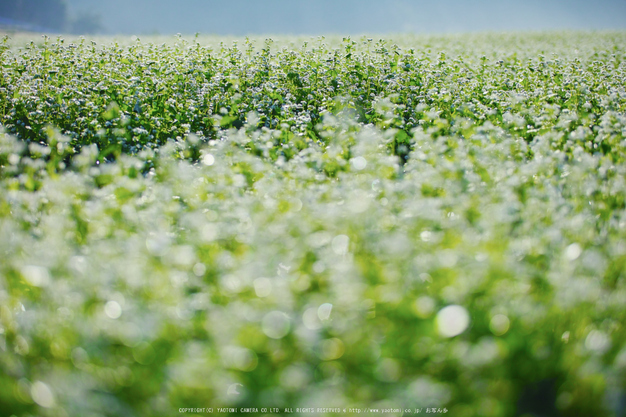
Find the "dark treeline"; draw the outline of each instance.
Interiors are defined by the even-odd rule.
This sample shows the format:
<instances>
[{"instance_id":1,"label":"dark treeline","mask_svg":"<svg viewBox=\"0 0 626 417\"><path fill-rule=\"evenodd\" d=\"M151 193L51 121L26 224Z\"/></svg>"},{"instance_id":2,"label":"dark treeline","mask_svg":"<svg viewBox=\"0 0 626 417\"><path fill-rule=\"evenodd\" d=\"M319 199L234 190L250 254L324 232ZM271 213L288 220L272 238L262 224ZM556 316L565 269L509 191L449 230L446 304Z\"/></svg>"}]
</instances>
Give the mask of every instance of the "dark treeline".
<instances>
[{"instance_id":1,"label":"dark treeline","mask_svg":"<svg viewBox=\"0 0 626 417\"><path fill-rule=\"evenodd\" d=\"M0 0L0 16L3 20L5 25L12 26L21 29L56 32L83 33L94 33L102 31L99 15L93 13L85 12L78 14L73 14L65 0Z\"/></svg>"}]
</instances>

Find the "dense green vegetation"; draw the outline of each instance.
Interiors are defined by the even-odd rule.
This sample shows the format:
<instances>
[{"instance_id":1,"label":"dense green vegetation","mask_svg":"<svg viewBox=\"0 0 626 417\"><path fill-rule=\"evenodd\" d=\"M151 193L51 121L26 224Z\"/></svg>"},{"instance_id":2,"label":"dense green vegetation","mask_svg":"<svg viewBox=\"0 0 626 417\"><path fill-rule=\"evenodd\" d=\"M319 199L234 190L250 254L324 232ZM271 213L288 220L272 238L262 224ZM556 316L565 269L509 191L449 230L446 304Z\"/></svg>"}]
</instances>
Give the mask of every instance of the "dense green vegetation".
<instances>
[{"instance_id":1,"label":"dense green vegetation","mask_svg":"<svg viewBox=\"0 0 626 417\"><path fill-rule=\"evenodd\" d=\"M44 39L37 42L4 39L0 59L0 226L0 407L4 416L175 415L180 407L445 407L451 416L623 416L626 391L626 90L626 32L429 37L399 37L392 41L332 38L226 42L210 38L134 41Z\"/></svg>"}]
</instances>

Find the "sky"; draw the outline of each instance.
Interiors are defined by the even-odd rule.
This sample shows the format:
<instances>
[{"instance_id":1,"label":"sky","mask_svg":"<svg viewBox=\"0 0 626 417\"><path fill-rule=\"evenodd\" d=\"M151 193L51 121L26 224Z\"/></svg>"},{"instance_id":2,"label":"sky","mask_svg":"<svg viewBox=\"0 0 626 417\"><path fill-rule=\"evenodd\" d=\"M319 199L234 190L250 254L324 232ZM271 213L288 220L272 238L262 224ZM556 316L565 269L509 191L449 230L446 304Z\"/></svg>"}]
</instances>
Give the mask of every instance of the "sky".
<instances>
[{"instance_id":1,"label":"sky","mask_svg":"<svg viewBox=\"0 0 626 417\"><path fill-rule=\"evenodd\" d=\"M432 1L410 0L156 0L66 0L74 13L89 11L99 14L106 33L135 35L148 34L217 34L221 35L294 34L308 35L337 34L439 33L458 33L482 31L584 29L589 30L626 29L626 0L527 0L523 1L503 0L444 0Z\"/></svg>"}]
</instances>

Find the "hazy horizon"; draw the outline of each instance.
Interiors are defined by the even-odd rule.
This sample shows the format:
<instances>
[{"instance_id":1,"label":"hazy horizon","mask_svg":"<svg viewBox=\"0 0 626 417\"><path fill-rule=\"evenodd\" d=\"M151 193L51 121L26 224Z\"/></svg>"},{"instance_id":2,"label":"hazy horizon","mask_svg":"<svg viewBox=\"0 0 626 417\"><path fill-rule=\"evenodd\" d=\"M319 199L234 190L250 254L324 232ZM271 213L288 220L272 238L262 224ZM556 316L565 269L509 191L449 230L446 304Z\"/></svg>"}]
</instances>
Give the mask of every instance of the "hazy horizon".
<instances>
[{"instance_id":1,"label":"hazy horizon","mask_svg":"<svg viewBox=\"0 0 626 417\"><path fill-rule=\"evenodd\" d=\"M212 0L180 0L175 3L165 0L68 0L71 14L92 13L100 16L104 33L137 35L148 34L200 33L204 34L233 35L278 34L295 35L387 33L457 33L483 31L553 30L570 29L589 30L626 29L626 0L600 0L593 3L579 0L529 0L524 2L508 0L478 0L471 2L456 0L445 0L437 2L394 0L384 2L371 0L320 0L313 2L298 0L266 0L260 3L247 0L232 0L226 3Z\"/></svg>"}]
</instances>

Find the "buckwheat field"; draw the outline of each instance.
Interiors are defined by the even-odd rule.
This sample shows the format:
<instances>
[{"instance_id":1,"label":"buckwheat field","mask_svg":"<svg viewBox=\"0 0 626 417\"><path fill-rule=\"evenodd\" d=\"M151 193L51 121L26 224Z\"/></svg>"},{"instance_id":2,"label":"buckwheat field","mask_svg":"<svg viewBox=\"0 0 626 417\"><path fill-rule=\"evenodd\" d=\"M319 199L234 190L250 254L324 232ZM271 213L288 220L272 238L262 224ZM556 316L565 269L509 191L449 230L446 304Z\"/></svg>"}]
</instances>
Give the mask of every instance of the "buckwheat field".
<instances>
[{"instance_id":1,"label":"buckwheat field","mask_svg":"<svg viewBox=\"0 0 626 417\"><path fill-rule=\"evenodd\" d=\"M235 39L197 36L140 39L5 37L0 52L0 416L178 416L180 407L280 407L319 407L439 410L451 416L625 416L626 404L626 32L543 33L392 37Z\"/></svg>"}]
</instances>

